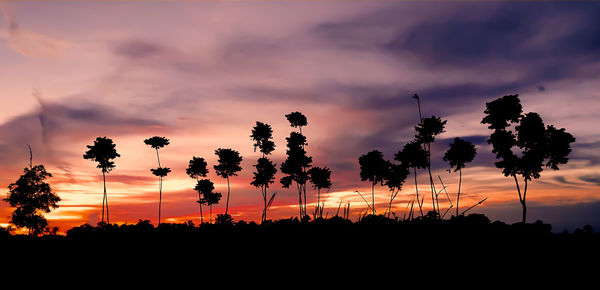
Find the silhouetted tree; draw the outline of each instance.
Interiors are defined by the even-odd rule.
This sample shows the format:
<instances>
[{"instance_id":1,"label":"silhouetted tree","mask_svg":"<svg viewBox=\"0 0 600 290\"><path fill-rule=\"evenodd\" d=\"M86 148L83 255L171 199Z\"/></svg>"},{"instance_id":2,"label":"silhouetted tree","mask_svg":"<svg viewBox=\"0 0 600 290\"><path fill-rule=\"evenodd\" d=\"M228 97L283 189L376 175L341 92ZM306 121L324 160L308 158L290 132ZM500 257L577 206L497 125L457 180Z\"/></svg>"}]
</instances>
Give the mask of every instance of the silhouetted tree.
<instances>
[{"instance_id":1,"label":"silhouetted tree","mask_svg":"<svg viewBox=\"0 0 600 290\"><path fill-rule=\"evenodd\" d=\"M308 180L308 175L307 171L311 166L312 158L306 155L304 148L306 144L306 137L300 133L296 132L291 132L289 137L286 138L287 142L287 158L281 165L281 172L287 175L280 179L280 182L284 188L289 188L294 181L296 185L299 195L299 210L300 218L306 217L306 192L305 187ZM303 204L303 199L302 195L304 192L304 207Z\"/></svg>"},{"instance_id":2,"label":"silhouetted tree","mask_svg":"<svg viewBox=\"0 0 600 290\"><path fill-rule=\"evenodd\" d=\"M256 126L253 127L252 132L250 136L254 142L254 150L256 153L256 149L259 148L259 151L264 155L262 156L268 155L275 150L275 144L272 140L272 134L273 132L271 126L268 124L256 121Z\"/></svg>"},{"instance_id":3,"label":"silhouetted tree","mask_svg":"<svg viewBox=\"0 0 600 290\"><path fill-rule=\"evenodd\" d=\"M307 125L307 118L302 113L298 112L293 112L286 115L285 116L290 123L290 126L295 128L299 128L300 134L302 134L302 127Z\"/></svg>"},{"instance_id":4,"label":"silhouetted tree","mask_svg":"<svg viewBox=\"0 0 600 290\"><path fill-rule=\"evenodd\" d=\"M476 154L476 149L474 145L470 142L464 140L460 138L456 137L453 143L450 144L450 148L446 152L443 158L445 161L449 162L450 168L454 168L454 172L459 171L459 182L457 198L456 207L456 216L460 215L459 214L459 201L461 189L462 177L462 169L465 165L473 160Z\"/></svg>"},{"instance_id":5,"label":"silhouetted tree","mask_svg":"<svg viewBox=\"0 0 600 290\"><path fill-rule=\"evenodd\" d=\"M161 219L162 195L162 190L163 178L167 176L171 172L170 168L165 167L163 168L160 163L159 150L160 149L170 144L168 138L155 136L144 140L145 144L156 150L158 164L158 168L154 169L150 169L154 175L159 177L159 201L158 220L158 224L160 227Z\"/></svg>"},{"instance_id":6,"label":"silhouetted tree","mask_svg":"<svg viewBox=\"0 0 600 290\"><path fill-rule=\"evenodd\" d=\"M318 167L312 167L308 172L310 178L310 182L312 183L314 188L317 189L317 204L314 216L315 218L319 217L322 218L323 210L324 205L320 205L320 190L324 188L330 188L332 184L331 181L331 172L329 168L325 167L322 168Z\"/></svg>"},{"instance_id":7,"label":"silhouetted tree","mask_svg":"<svg viewBox=\"0 0 600 290\"><path fill-rule=\"evenodd\" d=\"M219 202L221 198L221 193L213 192L214 188L214 183L208 179L198 179L194 190L198 192L198 202L200 206L205 205L210 207L210 212L209 221L213 220L212 219L212 205Z\"/></svg>"},{"instance_id":8,"label":"silhouetted tree","mask_svg":"<svg viewBox=\"0 0 600 290\"><path fill-rule=\"evenodd\" d=\"M238 152L234 150L230 149L224 149L220 148L215 151L215 154L219 157L218 162L219 164L213 166L217 175L227 179L228 190L225 215L228 215L228 208L230 192L230 187L229 176L237 176L237 172L241 171L242 169L240 165L242 158Z\"/></svg>"},{"instance_id":9,"label":"silhouetted tree","mask_svg":"<svg viewBox=\"0 0 600 290\"><path fill-rule=\"evenodd\" d=\"M261 187L261 193L264 203L264 207L260 221L264 222L267 220L267 210L271 205L275 197L276 193L273 193L269 199L267 192L270 183L271 185L274 181L274 177L277 171L275 164L265 156L270 154L275 148L275 144L272 140L272 129L270 125L257 121L252 130L251 138L254 142L254 151L258 148L262 154L262 158L259 158L256 165L253 165L256 169L253 180L250 184L258 188Z\"/></svg>"},{"instance_id":10,"label":"silhouetted tree","mask_svg":"<svg viewBox=\"0 0 600 290\"><path fill-rule=\"evenodd\" d=\"M415 140L419 143L423 145L428 154L427 157L427 167L429 175L431 190L433 208L433 212L434 216L439 216L439 207L436 211L436 198L437 194L431 171L431 143L435 142L435 137L440 134L444 132L445 125L447 121L446 120L442 121L439 117L432 116L432 117L422 119L421 123L416 126L417 135L415 136Z\"/></svg>"},{"instance_id":11,"label":"silhouetted tree","mask_svg":"<svg viewBox=\"0 0 600 290\"><path fill-rule=\"evenodd\" d=\"M115 148L116 146L111 139L104 137L97 137L93 145L87 145L86 147L89 149L83 156L84 159L90 159L98 163L97 168L101 169L102 173L104 189L103 201L102 210L102 218L101 220L104 224L104 210L106 207L106 220L109 224L109 213L107 193L106 186L106 174L113 170L115 168L115 164L112 160L120 156L117 152Z\"/></svg>"},{"instance_id":12,"label":"silhouetted tree","mask_svg":"<svg viewBox=\"0 0 600 290\"><path fill-rule=\"evenodd\" d=\"M388 217L391 217L392 211L392 207L393 201L401 190L402 186L406 179L409 173L408 167L403 164L391 164L390 162L390 166L388 171L384 178L384 183L389 188L391 192L390 197L390 201L388 211Z\"/></svg>"},{"instance_id":13,"label":"silhouetted tree","mask_svg":"<svg viewBox=\"0 0 600 290\"><path fill-rule=\"evenodd\" d=\"M47 221L42 213L48 213L53 209L58 208L58 203L61 199L53 192L50 186L46 181L46 179L53 176L45 170L43 165L30 166L30 168L24 168L24 174L14 183L8 186L9 192L7 196L4 200L9 203L11 207L16 207L11 216L10 222L18 228L27 228L30 235L39 235L47 226Z\"/></svg>"},{"instance_id":14,"label":"silhouetted tree","mask_svg":"<svg viewBox=\"0 0 600 290\"><path fill-rule=\"evenodd\" d=\"M427 167L428 163L429 154L417 141L413 141L408 143L395 155L395 159L408 168L413 168L414 173L414 177L416 197L417 202L422 218L424 215L422 209L422 202L419 196L418 186L417 179L417 169L423 169ZM411 210L411 215L408 216L410 217L413 215Z\"/></svg>"},{"instance_id":15,"label":"silhouetted tree","mask_svg":"<svg viewBox=\"0 0 600 290\"><path fill-rule=\"evenodd\" d=\"M264 207L263 212L261 217L261 221L264 222L267 220L267 210L271 205L275 197L275 193L268 198L267 190L270 184L274 183L274 177L277 171L276 165L271 162L268 158L264 157L259 158L257 164L253 166L256 167L256 172L252 173L254 174L253 180L250 184L258 188L261 187L261 194L263 198L264 203Z\"/></svg>"},{"instance_id":16,"label":"silhouetted tree","mask_svg":"<svg viewBox=\"0 0 600 290\"><path fill-rule=\"evenodd\" d=\"M496 167L500 168L505 176L512 176L515 181L520 202L523 209L522 223L526 223L526 215L527 211L526 200L528 181L539 178L544 166L557 170L559 165L568 163L568 155L571 151L570 143L575 142L575 138L563 129L557 129L551 125L545 126L540 116L533 112L522 114L522 106L517 95L508 95L486 103L485 117L481 120L481 124L488 124L488 128L494 130L487 142L492 145L492 151L500 161L495 162ZM523 177L524 187L522 192L516 175ZM515 125L514 133L511 129L511 125ZM518 150L519 155L515 154L513 150Z\"/></svg>"},{"instance_id":17,"label":"silhouetted tree","mask_svg":"<svg viewBox=\"0 0 600 290\"><path fill-rule=\"evenodd\" d=\"M362 181L370 180L372 187L372 214L375 215L376 214L375 205L374 190L374 186L378 183L383 184L383 182L388 173L391 163L383 158L383 154L379 150L374 150L360 157L359 156L360 172L360 176Z\"/></svg>"},{"instance_id":18,"label":"silhouetted tree","mask_svg":"<svg viewBox=\"0 0 600 290\"><path fill-rule=\"evenodd\" d=\"M200 180L200 177L206 177L208 173L207 163L204 158L196 157L194 156L189 162L188 168L186 170L186 174L190 176L190 178L195 179L198 181ZM198 191L199 195L199 202L198 200L201 220L201 224L203 224L203 220L202 205L205 203L200 202L202 199L200 190Z\"/></svg>"}]
</instances>

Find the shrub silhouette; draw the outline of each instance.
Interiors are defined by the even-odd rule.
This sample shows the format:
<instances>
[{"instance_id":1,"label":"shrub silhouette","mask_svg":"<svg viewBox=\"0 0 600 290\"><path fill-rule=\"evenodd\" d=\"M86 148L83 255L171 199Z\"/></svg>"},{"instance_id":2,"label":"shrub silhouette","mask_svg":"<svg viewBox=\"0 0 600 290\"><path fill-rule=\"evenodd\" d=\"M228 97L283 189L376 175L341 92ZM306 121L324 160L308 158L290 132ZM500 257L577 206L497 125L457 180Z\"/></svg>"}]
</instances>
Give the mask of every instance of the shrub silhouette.
<instances>
[{"instance_id":1,"label":"shrub silhouette","mask_svg":"<svg viewBox=\"0 0 600 290\"><path fill-rule=\"evenodd\" d=\"M360 176L362 181L370 181L372 186L372 203L371 208L373 216L376 214L375 203L374 190L374 186L378 183L382 185L388 173L391 163L383 158L383 154L377 150L373 150L359 157L360 171Z\"/></svg>"},{"instance_id":2,"label":"shrub silhouette","mask_svg":"<svg viewBox=\"0 0 600 290\"><path fill-rule=\"evenodd\" d=\"M241 171L242 169L240 165L242 158L238 152L234 150L230 149L224 149L220 148L215 151L215 154L219 157L217 165L213 165L217 175L227 179L228 190L225 215L229 214L228 213L228 209L230 192L230 187L229 176L237 176L237 172Z\"/></svg>"},{"instance_id":3,"label":"shrub silhouette","mask_svg":"<svg viewBox=\"0 0 600 290\"><path fill-rule=\"evenodd\" d=\"M522 217L522 223L525 224L527 211L526 200L528 181L539 178L544 166L548 167L554 170L559 170L559 165L568 163L568 155L571 151L570 143L575 142L575 138L563 129L557 129L552 125L545 126L540 116L533 112L522 114L522 106L517 95L507 95L486 104L485 116L480 123L488 124L488 128L494 130L487 142L492 145L492 151L500 161L495 162L496 167L502 169L503 174L514 178L523 212ZM517 174L523 178L524 186L522 191L517 178ZM521 151L519 155L515 154L513 150ZM514 133L510 128L514 125Z\"/></svg>"},{"instance_id":4,"label":"shrub silhouette","mask_svg":"<svg viewBox=\"0 0 600 290\"><path fill-rule=\"evenodd\" d=\"M106 222L109 223L109 213L107 193L106 186L106 174L113 170L115 168L115 164L112 160L120 156L117 152L115 148L116 146L111 139L104 137L97 137L93 145L87 145L86 147L89 149L83 156L84 159L90 159L98 163L97 168L101 169L102 173L104 189L103 201L102 210L102 217L101 222L104 223L105 209L106 207Z\"/></svg>"},{"instance_id":5,"label":"shrub silhouette","mask_svg":"<svg viewBox=\"0 0 600 290\"><path fill-rule=\"evenodd\" d=\"M206 177L208 173L207 163L204 158L192 156L194 157L189 161L188 168L186 169L186 173L190 178L194 179L198 182L200 179L200 177ZM203 198L202 197L202 192L197 190L199 195L199 200L198 198L200 216L201 220L201 224L203 224L203 217L202 206L205 202L201 202Z\"/></svg>"},{"instance_id":6,"label":"shrub silhouette","mask_svg":"<svg viewBox=\"0 0 600 290\"><path fill-rule=\"evenodd\" d=\"M53 176L45 170L44 165L37 165L29 168L24 168L24 172L16 182L12 183L8 186L9 192L7 196L4 200L9 203L11 207L16 207L11 216L10 222L18 228L27 228L30 235L40 235L47 227L47 220L41 213L48 213L53 209L58 208L58 203L61 199L53 192L50 186L46 181L46 179Z\"/></svg>"},{"instance_id":7,"label":"shrub silhouette","mask_svg":"<svg viewBox=\"0 0 600 290\"><path fill-rule=\"evenodd\" d=\"M160 149L170 144L168 138L155 136L144 140L145 144L156 150L158 166L158 168L154 169L150 169L154 175L159 177L159 200L158 219L158 223L159 227L161 223L162 194L162 190L163 178L167 176L171 172L170 168L165 167L161 167L160 159L159 154L159 149Z\"/></svg>"},{"instance_id":8,"label":"shrub silhouette","mask_svg":"<svg viewBox=\"0 0 600 290\"><path fill-rule=\"evenodd\" d=\"M461 188L462 178L462 168L464 168L466 163L471 162L474 158L477 152L475 146L470 142L464 140L460 138L456 137L450 147L446 152L443 158L445 161L449 162L450 167L459 172L459 182L457 198L456 205L456 216L459 216L459 201Z\"/></svg>"}]
</instances>

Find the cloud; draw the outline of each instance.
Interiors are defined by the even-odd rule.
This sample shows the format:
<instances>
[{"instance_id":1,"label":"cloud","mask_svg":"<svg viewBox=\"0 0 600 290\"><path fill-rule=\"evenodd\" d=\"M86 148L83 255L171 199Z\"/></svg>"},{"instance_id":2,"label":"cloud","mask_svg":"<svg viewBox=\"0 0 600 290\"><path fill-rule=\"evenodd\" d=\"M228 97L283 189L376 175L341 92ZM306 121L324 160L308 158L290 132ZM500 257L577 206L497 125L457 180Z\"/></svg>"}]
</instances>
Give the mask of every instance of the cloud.
<instances>
[{"instance_id":1,"label":"cloud","mask_svg":"<svg viewBox=\"0 0 600 290\"><path fill-rule=\"evenodd\" d=\"M579 179L586 182L596 184L594 185L600 186L600 175L583 175L585 176L580 176Z\"/></svg>"}]
</instances>

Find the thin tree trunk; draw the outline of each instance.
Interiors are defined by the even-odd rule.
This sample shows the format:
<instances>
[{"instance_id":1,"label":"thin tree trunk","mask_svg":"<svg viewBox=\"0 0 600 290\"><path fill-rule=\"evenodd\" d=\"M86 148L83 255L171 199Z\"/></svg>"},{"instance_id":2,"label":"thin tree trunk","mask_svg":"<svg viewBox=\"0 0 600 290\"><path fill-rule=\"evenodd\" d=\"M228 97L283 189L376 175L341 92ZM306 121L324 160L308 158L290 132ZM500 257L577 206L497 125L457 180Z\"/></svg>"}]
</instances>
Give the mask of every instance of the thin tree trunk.
<instances>
[{"instance_id":1,"label":"thin tree trunk","mask_svg":"<svg viewBox=\"0 0 600 290\"><path fill-rule=\"evenodd\" d=\"M432 199L432 203L434 215L435 218L436 211L437 213L436 206L436 199L433 195L437 193L436 192L432 176L431 169L431 154L430 143L428 143L427 150L429 154L428 158L428 162L427 166L430 182L431 193Z\"/></svg>"},{"instance_id":2,"label":"thin tree trunk","mask_svg":"<svg viewBox=\"0 0 600 290\"><path fill-rule=\"evenodd\" d=\"M372 185L372 213L374 216L376 212L375 209L375 203L374 192L374 188L375 182L373 182Z\"/></svg>"},{"instance_id":3,"label":"thin tree trunk","mask_svg":"<svg viewBox=\"0 0 600 290\"><path fill-rule=\"evenodd\" d=\"M525 184L523 192L523 201L522 199L523 214L522 221L524 225L526 222L527 209L526 202L526 196L528 183L526 178L525 180Z\"/></svg>"},{"instance_id":4,"label":"thin tree trunk","mask_svg":"<svg viewBox=\"0 0 600 290\"><path fill-rule=\"evenodd\" d=\"M104 222L104 208L106 205L106 219L108 224L109 222L109 218L108 203L106 186L105 177L105 173L106 172L102 171L103 175L103 185L104 189L103 200L102 218L102 222Z\"/></svg>"},{"instance_id":5,"label":"thin tree trunk","mask_svg":"<svg viewBox=\"0 0 600 290\"><path fill-rule=\"evenodd\" d=\"M264 207L262 219L262 223L266 222L267 208L267 198L265 185L263 185L262 192L264 203Z\"/></svg>"},{"instance_id":6,"label":"thin tree trunk","mask_svg":"<svg viewBox=\"0 0 600 290\"><path fill-rule=\"evenodd\" d=\"M226 206L226 210L225 215L229 214L228 213L229 195L230 197L230 189L229 176L227 176L227 180L228 190L227 197Z\"/></svg>"},{"instance_id":7,"label":"thin tree trunk","mask_svg":"<svg viewBox=\"0 0 600 290\"><path fill-rule=\"evenodd\" d=\"M160 225L161 221L161 213L162 195L162 176L160 176L159 179L159 206L158 221L158 225Z\"/></svg>"},{"instance_id":8,"label":"thin tree trunk","mask_svg":"<svg viewBox=\"0 0 600 290\"><path fill-rule=\"evenodd\" d=\"M523 208L523 217L522 222L525 223L526 209L526 207L524 199L522 195L521 196L521 192L519 184L515 174L512 174L513 177L515 181L519 197L519 200Z\"/></svg>"},{"instance_id":9,"label":"thin tree trunk","mask_svg":"<svg viewBox=\"0 0 600 290\"><path fill-rule=\"evenodd\" d=\"M462 177L462 168L460 168L459 171L459 183L457 199L457 207L456 211L457 213L456 215L458 218L459 214L459 203L461 187Z\"/></svg>"},{"instance_id":10,"label":"thin tree trunk","mask_svg":"<svg viewBox=\"0 0 600 290\"><path fill-rule=\"evenodd\" d=\"M421 215L422 218L423 216L422 206L419 197L418 185L417 180L417 171L415 166L414 170L414 174L415 188L417 201Z\"/></svg>"}]
</instances>

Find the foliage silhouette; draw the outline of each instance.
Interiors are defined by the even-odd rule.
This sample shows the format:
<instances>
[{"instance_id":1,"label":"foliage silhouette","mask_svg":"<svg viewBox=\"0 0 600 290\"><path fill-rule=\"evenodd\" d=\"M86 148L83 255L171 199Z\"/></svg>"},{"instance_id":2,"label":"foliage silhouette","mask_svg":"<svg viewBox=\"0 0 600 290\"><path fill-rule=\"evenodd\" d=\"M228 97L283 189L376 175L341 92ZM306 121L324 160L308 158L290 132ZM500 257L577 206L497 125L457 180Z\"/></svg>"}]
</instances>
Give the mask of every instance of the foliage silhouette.
<instances>
[{"instance_id":1,"label":"foliage silhouette","mask_svg":"<svg viewBox=\"0 0 600 290\"><path fill-rule=\"evenodd\" d=\"M228 187L225 216L228 214L228 210L230 191L230 187L229 176L237 176L237 172L241 171L242 169L240 165L242 158L238 152L234 150L230 149L224 149L220 148L215 151L215 154L219 157L217 165L214 165L214 168L217 175L226 178Z\"/></svg>"},{"instance_id":2,"label":"foliage silhouette","mask_svg":"<svg viewBox=\"0 0 600 290\"><path fill-rule=\"evenodd\" d=\"M545 126L540 116L533 112L522 114L522 106L517 95L507 95L486 104L485 116L480 123L488 124L488 128L494 130L487 142L491 144L496 157L500 161L495 162L496 167L501 169L505 176L512 176L515 181L520 202L523 210L522 223L525 224L527 211L526 196L529 181L539 178L544 166L548 167L554 170L559 170L559 165L568 163L568 155L571 151L570 143L575 142L575 138L563 128L557 129L551 125ZM517 174L523 178L524 186L522 191L517 178ZM515 154L513 150L519 150L520 155ZM515 132L510 129L513 124Z\"/></svg>"},{"instance_id":3,"label":"foliage silhouette","mask_svg":"<svg viewBox=\"0 0 600 290\"><path fill-rule=\"evenodd\" d=\"M210 212L209 221L212 221L212 205L218 203L221 198L221 194L217 192L213 192L214 188L214 183L208 179L198 179L194 190L198 192L198 201L200 208L205 205L210 207ZM203 224L203 219L201 219L201 224ZM203 212L200 210L201 214Z\"/></svg>"},{"instance_id":4,"label":"foliage silhouette","mask_svg":"<svg viewBox=\"0 0 600 290\"><path fill-rule=\"evenodd\" d=\"M370 181L372 186L372 205L371 207L373 216L376 214L375 203L374 190L374 186L378 183L382 185L388 173L391 166L391 163L383 158L383 154L377 150L373 150L359 157L360 171L360 176L362 181Z\"/></svg>"},{"instance_id":5,"label":"foliage silhouette","mask_svg":"<svg viewBox=\"0 0 600 290\"><path fill-rule=\"evenodd\" d=\"M439 117L432 116L432 117L422 119L420 123L415 127L417 133L415 137L415 141L421 144L427 152L427 167L429 175L430 182L433 212L434 216L436 214L440 217L439 210L439 204L437 201L437 193L433 179L431 171L431 143L435 142L435 137L441 133L445 132L445 128L446 120L442 121ZM437 205L437 211L436 208L436 203Z\"/></svg>"},{"instance_id":6,"label":"foliage silhouette","mask_svg":"<svg viewBox=\"0 0 600 290\"><path fill-rule=\"evenodd\" d=\"M258 188L261 187L261 193L264 203L264 207L261 218L261 222L266 222L267 218L267 209L271 206L276 194L277 193L273 193L269 199L268 197L267 190L270 184L274 183L275 175L277 171L276 166L272 161L265 157L261 157L263 158L259 158L257 164L253 166L256 167L256 172L252 173L254 174L253 180L250 184Z\"/></svg>"},{"instance_id":7,"label":"foliage silhouette","mask_svg":"<svg viewBox=\"0 0 600 290\"><path fill-rule=\"evenodd\" d=\"M168 139L164 137L155 136L144 140L145 144L156 150L157 160L158 164L158 168L154 169L150 169L154 175L159 177L159 198L158 221L158 225L160 225L161 221L162 197L162 190L163 178L167 176L171 172L170 168L164 167L161 166L159 154L159 149L160 149L170 144Z\"/></svg>"},{"instance_id":8,"label":"foliage silhouette","mask_svg":"<svg viewBox=\"0 0 600 290\"><path fill-rule=\"evenodd\" d=\"M272 140L272 129L270 125L257 121L256 124L252 130L251 138L254 142L254 152L258 146L262 156L254 166L257 170L253 173L254 175L253 180L250 184L258 188L261 188L261 195L263 199L264 205L263 211L261 217L261 224L267 221L267 211L274 200L276 193L273 193L269 199L267 191L270 184L274 183L275 174L277 173L276 165L265 156L270 154L275 148L275 144Z\"/></svg>"},{"instance_id":9,"label":"foliage silhouette","mask_svg":"<svg viewBox=\"0 0 600 290\"><path fill-rule=\"evenodd\" d=\"M115 148L116 146L111 139L104 137L97 137L93 145L85 145L89 149L83 156L84 159L90 159L98 163L97 168L101 169L102 171L104 190L102 209L102 217L101 222L104 223L105 209L106 207L106 222L109 223L109 215L108 200L106 186L106 174L113 170L115 168L115 164L112 160L120 156L117 152Z\"/></svg>"},{"instance_id":10,"label":"foliage silhouette","mask_svg":"<svg viewBox=\"0 0 600 290\"><path fill-rule=\"evenodd\" d=\"M426 168L428 164L429 152L424 149L421 144L416 141L412 141L404 145L403 149L396 153L395 159L408 168L413 168L414 174L414 178L416 197L417 204L419 207L421 217L425 216L424 215L422 209L422 201L419 195L417 179L417 169L422 169ZM409 215L409 219L413 218L412 217L412 205L411 210ZM414 200L413 203L414 206Z\"/></svg>"},{"instance_id":11,"label":"foliage silhouette","mask_svg":"<svg viewBox=\"0 0 600 290\"><path fill-rule=\"evenodd\" d=\"M271 140L273 131L270 125L257 121L255 126L253 127L252 132L250 136L254 142L254 150L256 153L256 148L259 148L260 152L263 153L263 157L269 154L275 150L275 143Z\"/></svg>"},{"instance_id":12,"label":"foliage silhouette","mask_svg":"<svg viewBox=\"0 0 600 290\"><path fill-rule=\"evenodd\" d=\"M387 211L388 215L388 218L391 218L392 212L392 205L394 200L397 196L402 188L402 184L403 185L409 173L409 170L407 166L403 164L391 164L390 162L390 166L387 173L384 178L384 184L391 190L390 197L390 201L389 206Z\"/></svg>"},{"instance_id":13,"label":"foliage silhouette","mask_svg":"<svg viewBox=\"0 0 600 290\"><path fill-rule=\"evenodd\" d=\"M201 177L206 177L208 173L207 163L204 158L192 156L194 157L189 161L188 167L186 170L186 174L191 177L189 178L196 179L198 183ZM202 200L201 192L197 190L199 195L199 200L198 198L200 216L202 225L204 223L203 218L202 206L205 202L201 202Z\"/></svg>"},{"instance_id":14,"label":"foliage silhouette","mask_svg":"<svg viewBox=\"0 0 600 290\"><path fill-rule=\"evenodd\" d=\"M459 202L461 189L462 179L462 168L464 168L466 164L471 162L474 158L477 152L475 146L470 142L464 140L460 138L456 137L453 143L450 144L450 148L446 152L442 160L449 162L450 167L459 172L459 182L456 205L456 216L460 215L459 214Z\"/></svg>"},{"instance_id":15,"label":"foliage silhouette","mask_svg":"<svg viewBox=\"0 0 600 290\"><path fill-rule=\"evenodd\" d=\"M307 172L310 178L310 182L312 183L314 188L317 189L317 202L315 211L314 215L314 219L319 218L323 218L323 211L324 205L325 204L321 205L320 197L320 193L321 189L325 188L329 188L332 186L331 179L331 170L326 167L320 168L322 167L313 167Z\"/></svg>"},{"instance_id":16,"label":"foliage silhouette","mask_svg":"<svg viewBox=\"0 0 600 290\"><path fill-rule=\"evenodd\" d=\"M309 177L307 171L311 166L312 161L312 157L307 156L304 147L307 145L305 136L297 132L291 132L289 137L286 138L287 142L287 158L281 165L281 172L287 175L280 179L280 182L284 188L289 188L295 181L299 196L299 216L303 217L307 215L306 208L306 184ZM302 194L304 194L304 199L302 195Z\"/></svg>"},{"instance_id":17,"label":"foliage silhouette","mask_svg":"<svg viewBox=\"0 0 600 290\"><path fill-rule=\"evenodd\" d=\"M16 207L11 216L10 222L18 228L27 228L30 235L40 235L47 227L47 221L42 213L48 213L53 209L58 208L58 203L61 199L52 190L46 179L53 176L46 170L43 165L37 165L29 168L24 168L24 172L16 182L12 183L8 186L9 192L7 196L4 200L9 203L11 207Z\"/></svg>"},{"instance_id":18,"label":"foliage silhouette","mask_svg":"<svg viewBox=\"0 0 600 290\"><path fill-rule=\"evenodd\" d=\"M307 118L302 113L298 112L293 112L286 115L285 116L290 123L290 126L295 128L299 128L300 134L302 134L302 128L303 126L307 126Z\"/></svg>"}]
</instances>

